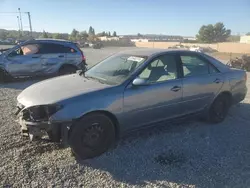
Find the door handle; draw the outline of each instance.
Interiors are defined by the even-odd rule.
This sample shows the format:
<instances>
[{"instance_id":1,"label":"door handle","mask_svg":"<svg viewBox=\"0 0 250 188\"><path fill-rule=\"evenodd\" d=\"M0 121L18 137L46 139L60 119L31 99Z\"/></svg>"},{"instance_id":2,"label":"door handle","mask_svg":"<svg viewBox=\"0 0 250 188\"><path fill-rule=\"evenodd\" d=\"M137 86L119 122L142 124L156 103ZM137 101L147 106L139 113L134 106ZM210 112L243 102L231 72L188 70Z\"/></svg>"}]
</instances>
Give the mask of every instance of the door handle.
<instances>
[{"instance_id":1,"label":"door handle","mask_svg":"<svg viewBox=\"0 0 250 188\"><path fill-rule=\"evenodd\" d=\"M64 55L60 55L57 57L64 57Z\"/></svg>"},{"instance_id":2,"label":"door handle","mask_svg":"<svg viewBox=\"0 0 250 188\"><path fill-rule=\"evenodd\" d=\"M222 81L220 79L216 78L214 81L214 83L220 83Z\"/></svg>"},{"instance_id":3,"label":"door handle","mask_svg":"<svg viewBox=\"0 0 250 188\"><path fill-rule=\"evenodd\" d=\"M171 92L172 91L176 92L180 90L182 88L179 86L173 86L175 87L171 88Z\"/></svg>"}]
</instances>

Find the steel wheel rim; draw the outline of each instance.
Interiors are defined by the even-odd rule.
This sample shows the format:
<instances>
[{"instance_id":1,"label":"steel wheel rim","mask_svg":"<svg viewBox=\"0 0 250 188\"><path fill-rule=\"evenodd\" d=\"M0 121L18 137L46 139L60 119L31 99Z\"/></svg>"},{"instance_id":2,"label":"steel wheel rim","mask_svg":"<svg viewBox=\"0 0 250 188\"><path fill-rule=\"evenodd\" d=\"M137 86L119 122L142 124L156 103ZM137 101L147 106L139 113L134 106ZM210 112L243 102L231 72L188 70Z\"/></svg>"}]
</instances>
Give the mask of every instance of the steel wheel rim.
<instances>
[{"instance_id":1,"label":"steel wheel rim","mask_svg":"<svg viewBox=\"0 0 250 188\"><path fill-rule=\"evenodd\" d=\"M91 126L86 129L82 137L82 145L87 147L91 149L95 149L98 145L102 144L104 140L104 130L100 124L98 123L93 123Z\"/></svg>"}]
</instances>

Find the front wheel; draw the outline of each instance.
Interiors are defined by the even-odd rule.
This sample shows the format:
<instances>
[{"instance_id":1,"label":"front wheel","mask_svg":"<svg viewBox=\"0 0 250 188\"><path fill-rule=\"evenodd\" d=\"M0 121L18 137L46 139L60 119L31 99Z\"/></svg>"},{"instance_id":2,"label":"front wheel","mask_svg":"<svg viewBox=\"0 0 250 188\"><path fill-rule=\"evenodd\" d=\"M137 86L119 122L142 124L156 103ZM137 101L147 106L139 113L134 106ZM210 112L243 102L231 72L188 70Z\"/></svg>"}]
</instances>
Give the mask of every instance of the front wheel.
<instances>
[{"instance_id":1,"label":"front wheel","mask_svg":"<svg viewBox=\"0 0 250 188\"><path fill-rule=\"evenodd\" d=\"M223 122L227 115L230 107L230 98L226 95L219 95L214 101L209 110L209 122L214 123L219 123Z\"/></svg>"},{"instance_id":2,"label":"front wheel","mask_svg":"<svg viewBox=\"0 0 250 188\"><path fill-rule=\"evenodd\" d=\"M2 83L6 82L11 81L12 77L4 71L5 70L0 69L0 83Z\"/></svg>"},{"instance_id":3,"label":"front wheel","mask_svg":"<svg viewBox=\"0 0 250 188\"><path fill-rule=\"evenodd\" d=\"M102 114L98 113L94 114L87 115L77 122L76 124L72 126L72 130L70 132L69 139L69 143L71 147L74 154L82 159L87 159L96 157L107 151L115 141L115 128L113 122L106 116Z\"/></svg>"}]
</instances>

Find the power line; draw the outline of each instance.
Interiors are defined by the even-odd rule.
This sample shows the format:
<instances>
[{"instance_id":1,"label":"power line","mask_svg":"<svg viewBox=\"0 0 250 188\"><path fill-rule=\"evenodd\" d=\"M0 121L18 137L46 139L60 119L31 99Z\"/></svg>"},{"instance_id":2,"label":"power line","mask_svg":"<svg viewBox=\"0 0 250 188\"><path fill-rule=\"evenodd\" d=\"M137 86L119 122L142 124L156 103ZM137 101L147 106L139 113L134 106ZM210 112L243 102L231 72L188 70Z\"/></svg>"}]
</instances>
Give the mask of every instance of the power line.
<instances>
[{"instance_id":1,"label":"power line","mask_svg":"<svg viewBox=\"0 0 250 188\"><path fill-rule=\"evenodd\" d=\"M0 12L0 14L19 14L19 12L4 12ZM28 12L20 12L21 13L23 14L26 13Z\"/></svg>"},{"instance_id":2,"label":"power line","mask_svg":"<svg viewBox=\"0 0 250 188\"><path fill-rule=\"evenodd\" d=\"M25 13L26 14L27 14L29 22L29 26L31 38L32 36L32 28L31 19L30 12L22 12L21 13L20 8L18 8L18 12L0 12L0 14L19 14L19 16L17 16L18 22L18 27L21 33L23 34L23 30L22 17L21 15Z\"/></svg>"}]
</instances>

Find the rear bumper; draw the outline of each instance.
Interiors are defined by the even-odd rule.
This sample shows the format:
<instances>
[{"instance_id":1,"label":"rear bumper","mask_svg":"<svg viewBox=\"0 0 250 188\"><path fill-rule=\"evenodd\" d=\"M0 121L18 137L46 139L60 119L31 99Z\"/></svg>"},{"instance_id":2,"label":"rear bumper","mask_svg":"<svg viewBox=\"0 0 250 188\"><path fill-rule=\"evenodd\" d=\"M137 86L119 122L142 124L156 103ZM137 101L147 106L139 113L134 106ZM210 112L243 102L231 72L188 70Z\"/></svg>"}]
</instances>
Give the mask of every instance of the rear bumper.
<instances>
[{"instance_id":1,"label":"rear bumper","mask_svg":"<svg viewBox=\"0 0 250 188\"><path fill-rule=\"evenodd\" d=\"M87 65L85 60L83 61L76 66L81 70L85 70L86 67L87 69Z\"/></svg>"}]
</instances>

